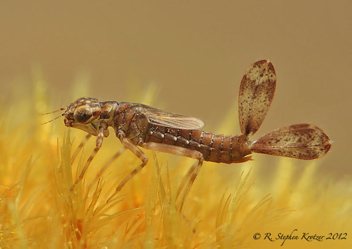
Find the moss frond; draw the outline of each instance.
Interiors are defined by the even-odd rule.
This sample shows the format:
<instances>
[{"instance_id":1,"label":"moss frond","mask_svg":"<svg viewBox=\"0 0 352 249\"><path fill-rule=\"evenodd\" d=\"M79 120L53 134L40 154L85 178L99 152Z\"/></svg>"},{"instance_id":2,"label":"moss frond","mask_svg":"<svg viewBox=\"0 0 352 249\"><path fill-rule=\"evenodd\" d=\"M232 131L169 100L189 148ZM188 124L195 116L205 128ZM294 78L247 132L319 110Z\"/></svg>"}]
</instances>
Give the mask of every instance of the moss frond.
<instances>
[{"instance_id":1,"label":"moss frond","mask_svg":"<svg viewBox=\"0 0 352 249\"><path fill-rule=\"evenodd\" d=\"M334 183L327 177L319 177L317 173L320 161L314 161L299 174L294 160L280 159L271 174L274 180L268 180L266 175L260 175L260 168L265 167L259 160L241 165L228 165L209 163L204 163L180 214L176 198L176 192L185 174L193 164L195 160L145 150L150 163L129 182L113 201L106 202L122 179L141 163L130 151L122 152L100 176L105 164L121 147L113 136L106 139L100 151L89 168L83 180L71 192L71 187L95 145L94 140L88 141L75 163L70 163L73 152L84 135L81 131L70 131L60 122L42 126L38 124L45 122L45 117L34 115L39 112L46 112L42 105L48 106L45 90L39 84L34 100L23 96L20 102L15 99L9 108L1 104L0 131L0 248L265 248L280 247L281 242L271 242L262 238L258 240L252 239L255 233L289 234L294 228L299 231L326 235L331 232L341 233L351 231L352 203L350 196L352 187L349 179ZM330 245L329 241L317 242L300 241L285 241L285 248L297 247L308 248ZM343 248L349 248L350 240L335 240L333 246ZM155 89L151 88L144 100L151 101ZM227 130L232 125L225 122L223 129Z\"/></svg>"}]
</instances>

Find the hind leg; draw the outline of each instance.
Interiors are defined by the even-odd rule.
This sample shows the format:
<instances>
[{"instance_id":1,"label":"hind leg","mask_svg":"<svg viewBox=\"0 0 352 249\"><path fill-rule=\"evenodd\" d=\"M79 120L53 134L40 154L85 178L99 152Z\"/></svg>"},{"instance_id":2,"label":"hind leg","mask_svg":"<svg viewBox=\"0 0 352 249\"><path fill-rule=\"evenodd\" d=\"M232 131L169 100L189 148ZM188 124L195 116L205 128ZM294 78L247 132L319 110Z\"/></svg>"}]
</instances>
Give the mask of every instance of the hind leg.
<instances>
[{"instance_id":1,"label":"hind leg","mask_svg":"<svg viewBox=\"0 0 352 249\"><path fill-rule=\"evenodd\" d=\"M144 143L140 145L141 147L152 150L169 153L172 154L193 158L198 160L198 163L190 169L184 178L177 192L177 199L180 194L181 190L182 190L184 186L184 192L180 200L180 211L181 213L186 198L200 170L203 163L203 154L198 151L190 149L164 144L149 142L151 143ZM188 177L190 179L187 181Z\"/></svg>"}]
</instances>

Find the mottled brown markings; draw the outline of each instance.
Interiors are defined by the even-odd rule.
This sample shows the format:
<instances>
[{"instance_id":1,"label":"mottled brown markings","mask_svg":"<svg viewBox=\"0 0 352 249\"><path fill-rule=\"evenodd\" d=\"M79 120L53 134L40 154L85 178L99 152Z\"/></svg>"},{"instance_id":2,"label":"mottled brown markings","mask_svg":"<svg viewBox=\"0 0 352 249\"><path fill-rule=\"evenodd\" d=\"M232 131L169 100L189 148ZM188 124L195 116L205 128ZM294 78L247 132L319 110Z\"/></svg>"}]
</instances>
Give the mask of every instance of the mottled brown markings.
<instances>
[{"instance_id":1,"label":"mottled brown markings","mask_svg":"<svg viewBox=\"0 0 352 249\"><path fill-rule=\"evenodd\" d=\"M203 154L204 160L217 162L232 163L239 159L237 155L233 157L231 155L232 147L229 145L231 138L227 136L221 135L215 135L211 133L207 133L199 130L195 130L191 132L187 130L175 130L167 128L160 127L156 127L152 126L150 130L158 130L163 132L164 137L163 141L162 138L161 133L157 133L153 132L153 135L145 139L146 142L158 142L170 145L173 145L196 150ZM210 155L211 151L218 151L214 153ZM175 142L175 135L179 135L178 136ZM216 145L213 144L216 138Z\"/></svg>"},{"instance_id":2,"label":"mottled brown markings","mask_svg":"<svg viewBox=\"0 0 352 249\"><path fill-rule=\"evenodd\" d=\"M219 147L220 151L223 151L224 135L222 135L221 140L220 149Z\"/></svg>"},{"instance_id":3,"label":"mottled brown markings","mask_svg":"<svg viewBox=\"0 0 352 249\"><path fill-rule=\"evenodd\" d=\"M222 142L221 149L220 161L223 162L228 162L232 161L231 158L231 153L230 142L231 138L229 136L225 136L227 137L224 137Z\"/></svg>"},{"instance_id":4,"label":"mottled brown markings","mask_svg":"<svg viewBox=\"0 0 352 249\"><path fill-rule=\"evenodd\" d=\"M211 134L211 141L209 145L211 147L213 147L214 139L214 135L216 134Z\"/></svg>"},{"instance_id":5,"label":"mottled brown markings","mask_svg":"<svg viewBox=\"0 0 352 249\"><path fill-rule=\"evenodd\" d=\"M248 69L242 79L239 94L239 116L240 126L242 134L247 135L247 136L256 133L264 120L272 101L276 87L276 74L272 63L265 60L256 62Z\"/></svg>"},{"instance_id":6,"label":"mottled brown markings","mask_svg":"<svg viewBox=\"0 0 352 249\"><path fill-rule=\"evenodd\" d=\"M204 131L201 131L201 133L199 143L202 144L203 139Z\"/></svg>"},{"instance_id":7,"label":"mottled brown markings","mask_svg":"<svg viewBox=\"0 0 352 249\"><path fill-rule=\"evenodd\" d=\"M177 138L178 140L180 136L179 135L179 129L176 129L176 134L175 135Z\"/></svg>"},{"instance_id":8,"label":"mottled brown markings","mask_svg":"<svg viewBox=\"0 0 352 249\"><path fill-rule=\"evenodd\" d=\"M318 158L326 154L331 147L330 139L321 129L314 125L308 124L297 124L275 130L261 137L251 145L251 150L254 152L272 155L289 157L308 160Z\"/></svg>"},{"instance_id":9,"label":"mottled brown markings","mask_svg":"<svg viewBox=\"0 0 352 249\"><path fill-rule=\"evenodd\" d=\"M248 161L252 152L303 159L313 159L321 157L327 153L331 147L330 139L321 129L313 125L305 124L292 125L275 130L263 136L250 144L248 136L255 133L260 127L270 107L276 89L276 73L272 64L264 59L251 65L247 70L241 81L239 96L239 119L242 135L236 136L217 135L199 130L203 125L202 120L165 111L141 104L124 102L120 103L113 101L101 102L97 99L84 97L59 110L63 110L64 122L67 127L73 127L85 131L90 135L97 136L96 147L89 158L71 189L72 191L76 184L82 180L89 165L102 145L103 138L109 135L108 126L114 127L116 135L124 146L133 152L143 163L122 180L109 200L118 193L127 182L146 165L148 158L137 146L149 149L190 157L198 160L197 164L186 174L188 180L181 181L186 185L181 202L181 209L185 199L202 165L203 160L216 162L233 163L239 163ZM80 145L78 151L84 145ZM180 190L176 194L180 196Z\"/></svg>"},{"instance_id":10,"label":"mottled brown markings","mask_svg":"<svg viewBox=\"0 0 352 249\"><path fill-rule=\"evenodd\" d=\"M211 147L215 149L213 150L211 150L209 158L210 161L215 162L220 162L220 148L223 135L218 135L214 134L213 137Z\"/></svg>"},{"instance_id":11,"label":"mottled brown markings","mask_svg":"<svg viewBox=\"0 0 352 249\"><path fill-rule=\"evenodd\" d=\"M191 131L193 130L189 131L189 135L188 139L191 143L192 139L192 135L193 131Z\"/></svg>"}]
</instances>

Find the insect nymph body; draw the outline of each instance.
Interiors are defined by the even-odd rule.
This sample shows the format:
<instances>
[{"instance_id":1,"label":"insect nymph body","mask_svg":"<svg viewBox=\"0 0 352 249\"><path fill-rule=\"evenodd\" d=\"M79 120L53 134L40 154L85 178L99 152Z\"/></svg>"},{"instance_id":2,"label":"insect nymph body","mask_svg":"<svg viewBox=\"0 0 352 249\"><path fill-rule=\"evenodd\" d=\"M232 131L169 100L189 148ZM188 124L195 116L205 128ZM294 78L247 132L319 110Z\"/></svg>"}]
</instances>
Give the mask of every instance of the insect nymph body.
<instances>
[{"instance_id":1,"label":"insect nymph body","mask_svg":"<svg viewBox=\"0 0 352 249\"><path fill-rule=\"evenodd\" d=\"M249 159L246 155L250 154L249 143L247 137L243 135L237 136L230 136L218 135L195 129L201 128L204 124L198 119L167 112L141 104L129 103L125 102L119 103L114 101L102 102L94 98L85 97L80 99L69 105L66 111L63 115L66 117L64 121L66 126L80 129L98 137L100 128L106 138L109 134L107 127L113 127L115 131L116 135L119 139L127 139L134 145L144 147L149 143L163 144L164 147L169 147L175 150L182 148L198 151L202 154L203 160L207 161L229 163L243 162Z\"/></svg>"},{"instance_id":2,"label":"insect nymph body","mask_svg":"<svg viewBox=\"0 0 352 249\"><path fill-rule=\"evenodd\" d=\"M250 160L252 152L310 160L321 157L327 153L331 146L329 137L319 128L310 124L304 124L292 125L275 130L265 135L251 143L248 137L258 131L270 107L276 88L276 74L272 63L263 60L254 63L248 68L241 81L239 97L239 115L241 135L237 136L230 136L218 135L198 130L203 127L203 122L199 119L169 112L137 103L119 102L113 101L101 102L94 98L81 98L64 108L64 121L66 126L81 129L92 135L97 136L96 147L72 188L82 179L90 163L102 145L103 138L109 135L108 127L112 127L122 144L142 160L142 164L127 176L118 186L114 195L137 173L143 168L148 161L147 157L139 147L190 157L198 160L198 164L188 172L188 180L183 198L187 195L202 165L203 160L220 163L240 163Z\"/></svg>"}]
</instances>

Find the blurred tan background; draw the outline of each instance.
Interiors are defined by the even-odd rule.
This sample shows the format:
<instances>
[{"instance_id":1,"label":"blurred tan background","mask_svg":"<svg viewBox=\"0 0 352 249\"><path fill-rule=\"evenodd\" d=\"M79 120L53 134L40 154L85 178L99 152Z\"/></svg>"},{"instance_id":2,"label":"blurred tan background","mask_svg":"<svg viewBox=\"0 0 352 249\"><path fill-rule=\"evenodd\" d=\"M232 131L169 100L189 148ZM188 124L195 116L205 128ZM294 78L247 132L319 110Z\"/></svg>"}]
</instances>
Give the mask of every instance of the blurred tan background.
<instances>
[{"instance_id":1,"label":"blurred tan background","mask_svg":"<svg viewBox=\"0 0 352 249\"><path fill-rule=\"evenodd\" d=\"M351 160L352 117L351 113L352 17L352 1L300 1L170 1L66 1L1 1L0 6L0 89L2 98L9 98L13 83L19 82L31 93L33 67L40 66L48 87L48 93L55 98L51 101L56 108L66 105L68 100L73 102L70 92L77 80L90 84L90 90L82 91L82 97L89 91L92 96L102 100L137 101L131 95L131 86L140 85L139 94L144 94L147 85L153 83L159 89L155 105L170 111L197 117L204 121L206 130L215 131L229 110L237 101L239 83L246 68L253 62L260 59L269 59L274 63L278 76L278 85L273 104L263 125L254 138L279 127L295 123L310 122L318 125L326 131L334 142L331 152L322 160L321 172L337 179L352 175ZM238 121L234 125L234 130L239 134Z\"/></svg>"}]
</instances>

